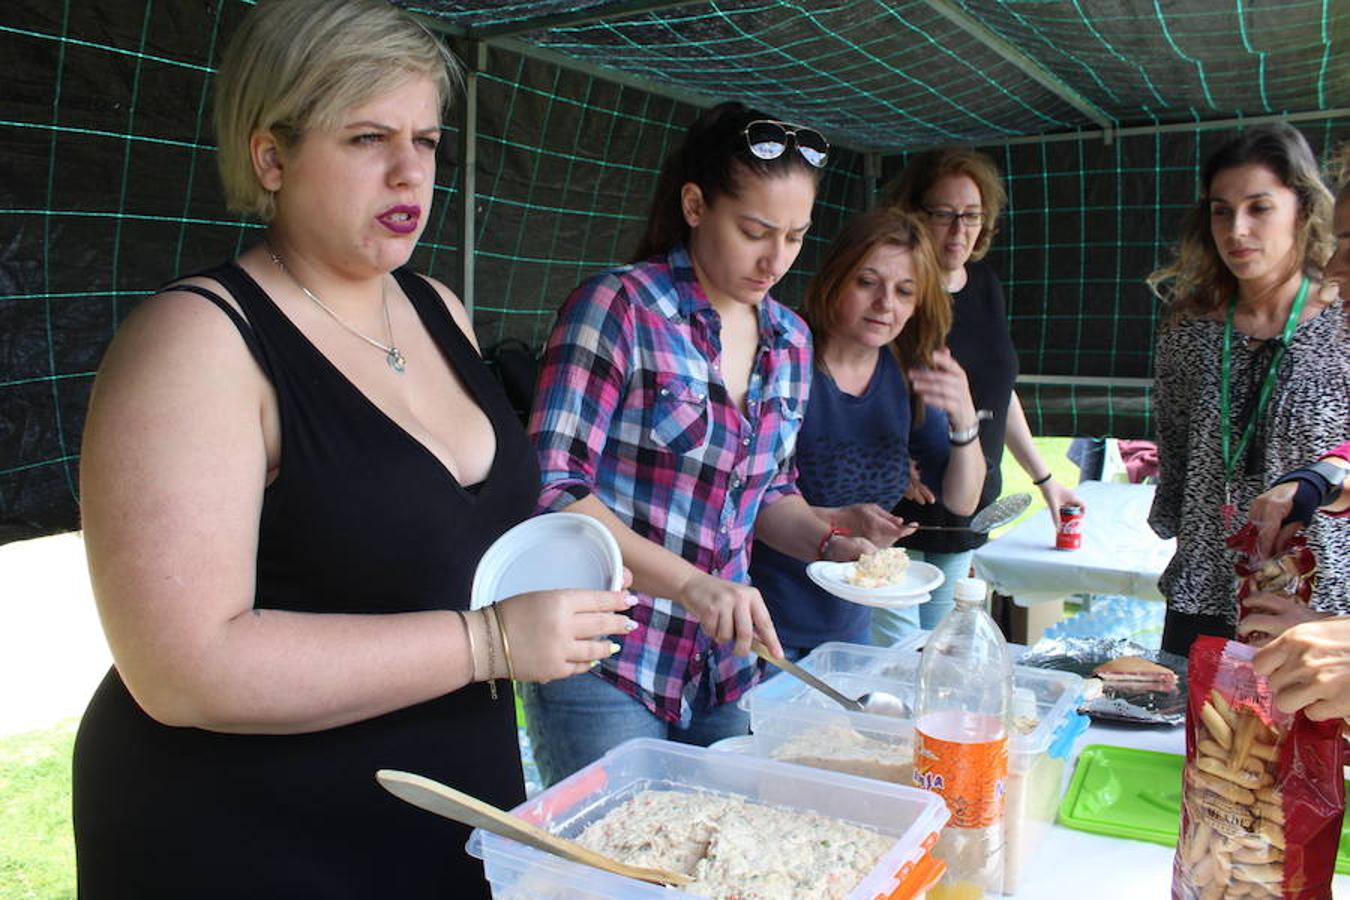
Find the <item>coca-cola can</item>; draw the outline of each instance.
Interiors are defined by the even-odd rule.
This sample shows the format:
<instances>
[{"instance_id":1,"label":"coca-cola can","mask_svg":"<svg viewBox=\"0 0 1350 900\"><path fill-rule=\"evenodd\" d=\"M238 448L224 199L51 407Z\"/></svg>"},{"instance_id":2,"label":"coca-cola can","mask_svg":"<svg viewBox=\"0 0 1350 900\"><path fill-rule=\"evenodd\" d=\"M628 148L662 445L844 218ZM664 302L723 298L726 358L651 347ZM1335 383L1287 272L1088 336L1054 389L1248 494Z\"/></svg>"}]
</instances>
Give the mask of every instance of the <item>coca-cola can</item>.
<instances>
[{"instance_id":1,"label":"coca-cola can","mask_svg":"<svg viewBox=\"0 0 1350 900\"><path fill-rule=\"evenodd\" d=\"M1077 504L1065 504L1059 508L1060 522L1057 533L1055 547L1059 550L1073 550L1080 549L1082 545L1082 534L1084 514L1082 506Z\"/></svg>"}]
</instances>

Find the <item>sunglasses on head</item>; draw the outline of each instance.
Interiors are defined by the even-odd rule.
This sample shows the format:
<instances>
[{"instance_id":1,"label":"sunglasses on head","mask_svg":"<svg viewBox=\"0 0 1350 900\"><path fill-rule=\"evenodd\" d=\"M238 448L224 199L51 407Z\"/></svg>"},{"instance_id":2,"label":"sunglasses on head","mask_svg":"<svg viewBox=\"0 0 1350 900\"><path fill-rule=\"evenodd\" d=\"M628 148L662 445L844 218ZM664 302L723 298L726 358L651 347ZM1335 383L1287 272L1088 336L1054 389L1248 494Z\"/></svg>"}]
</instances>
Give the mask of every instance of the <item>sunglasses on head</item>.
<instances>
[{"instance_id":1,"label":"sunglasses on head","mask_svg":"<svg viewBox=\"0 0 1350 900\"><path fill-rule=\"evenodd\" d=\"M772 120L757 120L749 123L743 130L750 152L756 157L763 160L777 159L786 152L790 138L802 156L812 167L823 168L828 157L830 146L825 137L818 131L808 127Z\"/></svg>"}]
</instances>

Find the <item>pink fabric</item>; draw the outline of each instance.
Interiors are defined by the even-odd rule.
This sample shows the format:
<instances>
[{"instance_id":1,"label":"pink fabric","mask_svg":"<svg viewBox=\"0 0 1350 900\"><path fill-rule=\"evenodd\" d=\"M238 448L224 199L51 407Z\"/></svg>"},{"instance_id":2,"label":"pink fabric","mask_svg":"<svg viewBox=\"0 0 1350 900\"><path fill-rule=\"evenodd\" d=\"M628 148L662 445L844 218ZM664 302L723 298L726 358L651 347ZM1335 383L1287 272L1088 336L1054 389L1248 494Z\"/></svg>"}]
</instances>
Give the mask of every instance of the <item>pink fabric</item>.
<instances>
[{"instance_id":1,"label":"pink fabric","mask_svg":"<svg viewBox=\"0 0 1350 900\"><path fill-rule=\"evenodd\" d=\"M1323 459L1330 457L1336 457L1350 461L1350 441L1346 441L1322 456ZM1336 513L1326 513L1335 517L1350 517L1350 508Z\"/></svg>"},{"instance_id":2,"label":"pink fabric","mask_svg":"<svg viewBox=\"0 0 1350 900\"><path fill-rule=\"evenodd\" d=\"M1157 476L1159 469L1159 460L1157 446L1154 442L1143 440L1120 440L1117 445L1131 483L1141 483L1148 477Z\"/></svg>"}]
</instances>

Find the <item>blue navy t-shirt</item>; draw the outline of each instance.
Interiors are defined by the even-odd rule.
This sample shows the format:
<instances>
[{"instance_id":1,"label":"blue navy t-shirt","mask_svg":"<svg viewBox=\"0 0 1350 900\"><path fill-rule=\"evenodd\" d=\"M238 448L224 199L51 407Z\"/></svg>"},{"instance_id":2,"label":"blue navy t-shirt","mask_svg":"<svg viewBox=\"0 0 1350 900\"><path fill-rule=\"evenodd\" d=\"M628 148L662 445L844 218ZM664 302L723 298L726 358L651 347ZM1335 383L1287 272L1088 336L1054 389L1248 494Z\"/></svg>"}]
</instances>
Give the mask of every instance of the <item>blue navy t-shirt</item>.
<instances>
[{"instance_id":1,"label":"blue navy t-shirt","mask_svg":"<svg viewBox=\"0 0 1350 900\"><path fill-rule=\"evenodd\" d=\"M911 411L909 394L895 358L888 349L878 353L878 366L863 396L854 396L839 389L830 376L818 368L814 370L810 398L796 447L797 485L804 499L811 505L833 507L872 502L890 510L902 496L909 482ZM763 595L783 645L791 647L813 647L823 642L843 639L865 628L870 615L870 608L841 600L817 587L805 574L806 563L776 551L761 542L754 543L750 569L751 582ZM927 407L924 432L936 427L946 442L946 417L941 411Z\"/></svg>"}]
</instances>

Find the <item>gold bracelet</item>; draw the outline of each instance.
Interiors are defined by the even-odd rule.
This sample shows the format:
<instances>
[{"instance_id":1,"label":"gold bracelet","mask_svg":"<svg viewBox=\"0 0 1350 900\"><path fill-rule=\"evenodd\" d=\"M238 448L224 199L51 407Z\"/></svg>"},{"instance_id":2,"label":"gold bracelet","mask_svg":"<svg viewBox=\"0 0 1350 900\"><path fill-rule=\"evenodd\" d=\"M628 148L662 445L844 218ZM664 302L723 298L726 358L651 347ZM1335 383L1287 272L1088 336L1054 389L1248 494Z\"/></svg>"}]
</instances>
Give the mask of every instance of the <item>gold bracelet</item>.
<instances>
[{"instance_id":1,"label":"gold bracelet","mask_svg":"<svg viewBox=\"0 0 1350 900\"><path fill-rule=\"evenodd\" d=\"M470 652L471 662L471 666L470 681L478 681L478 656L476 644L466 613L461 610L453 610L458 616L464 628Z\"/></svg>"},{"instance_id":2,"label":"gold bracelet","mask_svg":"<svg viewBox=\"0 0 1350 900\"><path fill-rule=\"evenodd\" d=\"M505 658L508 678L510 681L514 682L515 678L508 637L502 622L497 604L492 604L489 608L492 612L502 644L503 654Z\"/></svg>"},{"instance_id":3,"label":"gold bracelet","mask_svg":"<svg viewBox=\"0 0 1350 900\"><path fill-rule=\"evenodd\" d=\"M493 637L490 618L484 611L482 614L488 648L488 677L487 681L491 699L495 702L498 698L496 682L496 642Z\"/></svg>"}]
</instances>

